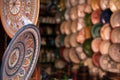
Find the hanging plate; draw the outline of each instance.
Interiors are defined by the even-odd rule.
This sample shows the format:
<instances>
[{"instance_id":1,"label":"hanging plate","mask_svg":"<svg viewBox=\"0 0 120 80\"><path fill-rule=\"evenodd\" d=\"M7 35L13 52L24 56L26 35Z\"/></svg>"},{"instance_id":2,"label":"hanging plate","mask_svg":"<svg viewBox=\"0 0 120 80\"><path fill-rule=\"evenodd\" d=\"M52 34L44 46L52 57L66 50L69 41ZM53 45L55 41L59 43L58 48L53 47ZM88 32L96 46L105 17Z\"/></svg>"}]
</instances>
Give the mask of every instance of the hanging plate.
<instances>
[{"instance_id":1,"label":"hanging plate","mask_svg":"<svg viewBox=\"0 0 120 80\"><path fill-rule=\"evenodd\" d=\"M2 60L1 73L2 80L29 80L35 68L39 55L41 41L40 39L40 35L38 30L34 25L28 24L30 25L27 25L23 27L19 30L18 31L13 38L7 48L5 52Z\"/></svg>"},{"instance_id":2,"label":"hanging plate","mask_svg":"<svg viewBox=\"0 0 120 80\"><path fill-rule=\"evenodd\" d=\"M1 0L0 4L1 6L1 18L3 26L6 32L10 37L11 39L19 29L27 23L24 22L28 21L28 22L33 24L36 25L37 23L39 12L39 8L40 0Z\"/></svg>"},{"instance_id":3,"label":"hanging plate","mask_svg":"<svg viewBox=\"0 0 120 80\"><path fill-rule=\"evenodd\" d=\"M113 44L109 47L109 51L108 51L110 58L116 62L119 62L120 64L120 44L118 43L114 44Z\"/></svg>"}]
</instances>

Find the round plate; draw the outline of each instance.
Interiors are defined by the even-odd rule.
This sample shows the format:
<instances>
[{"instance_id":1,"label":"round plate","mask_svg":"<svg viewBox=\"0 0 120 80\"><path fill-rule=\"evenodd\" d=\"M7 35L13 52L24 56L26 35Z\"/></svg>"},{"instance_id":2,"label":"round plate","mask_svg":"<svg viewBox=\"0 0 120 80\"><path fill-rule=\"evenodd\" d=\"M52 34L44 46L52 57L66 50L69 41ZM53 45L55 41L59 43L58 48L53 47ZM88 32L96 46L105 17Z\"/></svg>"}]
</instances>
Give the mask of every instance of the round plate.
<instances>
[{"instance_id":1,"label":"round plate","mask_svg":"<svg viewBox=\"0 0 120 80\"><path fill-rule=\"evenodd\" d=\"M4 28L6 32L10 37L11 38L13 37L18 30L26 24L26 21L30 21L28 22L36 25L37 23L39 12L39 8L40 0L8 0L10 1L5 0L1 0L0 4L1 6L1 17L3 25Z\"/></svg>"},{"instance_id":2,"label":"round plate","mask_svg":"<svg viewBox=\"0 0 120 80\"><path fill-rule=\"evenodd\" d=\"M66 48L70 48L70 35L67 35L66 37L65 35L64 44Z\"/></svg>"},{"instance_id":3,"label":"round plate","mask_svg":"<svg viewBox=\"0 0 120 80\"><path fill-rule=\"evenodd\" d=\"M114 28L111 33L111 41L114 43L120 43L120 27L118 28Z\"/></svg>"},{"instance_id":4,"label":"round plate","mask_svg":"<svg viewBox=\"0 0 120 80\"><path fill-rule=\"evenodd\" d=\"M86 39L83 44L83 51L85 52L86 56L91 57L92 57L93 53L91 46L92 39L90 38L91 39Z\"/></svg>"},{"instance_id":5,"label":"round plate","mask_svg":"<svg viewBox=\"0 0 120 80\"><path fill-rule=\"evenodd\" d=\"M95 52L99 52L101 50L99 50L101 42L102 42L102 40L99 36L98 38L93 39L91 43L91 47L94 53Z\"/></svg>"},{"instance_id":6,"label":"round plate","mask_svg":"<svg viewBox=\"0 0 120 80\"><path fill-rule=\"evenodd\" d=\"M94 53L92 57L92 61L93 63L96 67L100 67L99 61L100 59L101 54L98 52L99 53Z\"/></svg>"},{"instance_id":7,"label":"round plate","mask_svg":"<svg viewBox=\"0 0 120 80\"><path fill-rule=\"evenodd\" d=\"M113 28L120 26L120 22L119 24L120 20L120 10L117 10L119 11L115 11L111 16L110 19L110 23Z\"/></svg>"},{"instance_id":8,"label":"round plate","mask_svg":"<svg viewBox=\"0 0 120 80\"><path fill-rule=\"evenodd\" d=\"M100 16L100 22L103 24L110 23L110 19L112 14L112 11L110 9L107 9L103 10Z\"/></svg>"},{"instance_id":9,"label":"round plate","mask_svg":"<svg viewBox=\"0 0 120 80\"><path fill-rule=\"evenodd\" d=\"M86 39L85 32L85 28L83 28L78 32L77 33L76 39L78 43L83 44Z\"/></svg>"},{"instance_id":10,"label":"round plate","mask_svg":"<svg viewBox=\"0 0 120 80\"><path fill-rule=\"evenodd\" d=\"M77 6L78 10L77 9L78 15L79 18L83 18L85 15L84 8L85 10L85 4L81 4Z\"/></svg>"},{"instance_id":11,"label":"round plate","mask_svg":"<svg viewBox=\"0 0 120 80\"><path fill-rule=\"evenodd\" d=\"M39 31L34 25L28 24L30 25L27 25L23 27L19 30L18 31L13 38L7 48L4 54L2 61L2 65L1 70L2 70L1 72L2 80L29 80L34 70L39 56L41 41Z\"/></svg>"},{"instance_id":12,"label":"round plate","mask_svg":"<svg viewBox=\"0 0 120 80\"><path fill-rule=\"evenodd\" d=\"M116 62L120 62L120 44L112 44L109 48L109 56Z\"/></svg>"},{"instance_id":13,"label":"round plate","mask_svg":"<svg viewBox=\"0 0 120 80\"><path fill-rule=\"evenodd\" d=\"M76 39L77 35L77 33L74 33L70 35L70 43L71 47L77 47L79 44Z\"/></svg>"},{"instance_id":14,"label":"round plate","mask_svg":"<svg viewBox=\"0 0 120 80\"><path fill-rule=\"evenodd\" d=\"M108 54L108 50L111 44L112 43L108 40L103 40L100 44L99 48L100 46L100 52L102 55L107 54Z\"/></svg>"},{"instance_id":15,"label":"round plate","mask_svg":"<svg viewBox=\"0 0 120 80\"><path fill-rule=\"evenodd\" d=\"M108 8L109 8L109 4L110 0L100 0L100 6L102 10L104 10Z\"/></svg>"},{"instance_id":16,"label":"round plate","mask_svg":"<svg viewBox=\"0 0 120 80\"><path fill-rule=\"evenodd\" d=\"M100 0L92 0L91 2L91 6L93 10L96 10L100 8L100 4L99 6L100 2Z\"/></svg>"},{"instance_id":17,"label":"round plate","mask_svg":"<svg viewBox=\"0 0 120 80\"><path fill-rule=\"evenodd\" d=\"M91 30L91 34L93 38L100 37L100 30L102 25L99 23L98 23L94 25L93 26Z\"/></svg>"},{"instance_id":18,"label":"round plate","mask_svg":"<svg viewBox=\"0 0 120 80\"><path fill-rule=\"evenodd\" d=\"M91 20L93 24L96 24L100 22L100 16L102 11L99 9L95 10L94 10L91 15Z\"/></svg>"},{"instance_id":19,"label":"round plate","mask_svg":"<svg viewBox=\"0 0 120 80\"><path fill-rule=\"evenodd\" d=\"M77 54L76 55L76 51L75 48L70 48L69 53L69 57L71 61L72 62L78 64L80 63L80 60Z\"/></svg>"},{"instance_id":20,"label":"round plate","mask_svg":"<svg viewBox=\"0 0 120 80\"><path fill-rule=\"evenodd\" d=\"M71 33L76 33L77 32L78 20L74 20L73 22L72 20L71 27Z\"/></svg>"},{"instance_id":21,"label":"round plate","mask_svg":"<svg viewBox=\"0 0 120 80\"><path fill-rule=\"evenodd\" d=\"M65 61L70 62L69 53L70 48L69 50L69 48L65 48L63 52L63 59L64 57Z\"/></svg>"},{"instance_id":22,"label":"round plate","mask_svg":"<svg viewBox=\"0 0 120 80\"><path fill-rule=\"evenodd\" d=\"M69 14L71 19L72 20L76 20L78 18L77 11L77 6L73 7L72 7Z\"/></svg>"},{"instance_id":23,"label":"round plate","mask_svg":"<svg viewBox=\"0 0 120 80\"><path fill-rule=\"evenodd\" d=\"M100 58L99 63L100 61L100 67L105 71L113 72L118 73L120 73L119 68L120 68L118 63L115 62L111 60L109 56L107 55L102 55Z\"/></svg>"},{"instance_id":24,"label":"round plate","mask_svg":"<svg viewBox=\"0 0 120 80\"><path fill-rule=\"evenodd\" d=\"M120 0L110 0L109 5L110 8L112 12L114 12L120 9L119 4L120 6Z\"/></svg>"},{"instance_id":25,"label":"round plate","mask_svg":"<svg viewBox=\"0 0 120 80\"><path fill-rule=\"evenodd\" d=\"M111 32L112 28L111 30L110 24L105 24L101 27L100 31L100 35L103 40L110 40L110 36Z\"/></svg>"}]
</instances>

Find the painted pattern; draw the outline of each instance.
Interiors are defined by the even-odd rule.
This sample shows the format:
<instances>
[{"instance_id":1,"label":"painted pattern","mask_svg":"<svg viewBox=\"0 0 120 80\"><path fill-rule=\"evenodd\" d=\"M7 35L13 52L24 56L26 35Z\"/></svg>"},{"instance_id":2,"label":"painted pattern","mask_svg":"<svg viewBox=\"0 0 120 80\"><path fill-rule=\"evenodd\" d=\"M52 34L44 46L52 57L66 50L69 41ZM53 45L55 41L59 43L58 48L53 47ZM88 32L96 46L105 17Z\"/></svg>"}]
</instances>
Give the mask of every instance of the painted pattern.
<instances>
[{"instance_id":1,"label":"painted pattern","mask_svg":"<svg viewBox=\"0 0 120 80\"><path fill-rule=\"evenodd\" d=\"M39 4L40 4L39 0L1 0L1 15L2 21L4 28L8 35L12 38L19 29L24 25L25 25L24 18L25 18L31 22L36 25L39 13Z\"/></svg>"},{"instance_id":2,"label":"painted pattern","mask_svg":"<svg viewBox=\"0 0 120 80\"><path fill-rule=\"evenodd\" d=\"M29 79L31 76L33 72L36 65L39 54L40 48L40 36L39 32L35 27L34 25L29 25L25 26L16 33L15 37L13 37L12 41L10 43L7 48L3 57L2 70L2 80L29 80Z\"/></svg>"}]
</instances>

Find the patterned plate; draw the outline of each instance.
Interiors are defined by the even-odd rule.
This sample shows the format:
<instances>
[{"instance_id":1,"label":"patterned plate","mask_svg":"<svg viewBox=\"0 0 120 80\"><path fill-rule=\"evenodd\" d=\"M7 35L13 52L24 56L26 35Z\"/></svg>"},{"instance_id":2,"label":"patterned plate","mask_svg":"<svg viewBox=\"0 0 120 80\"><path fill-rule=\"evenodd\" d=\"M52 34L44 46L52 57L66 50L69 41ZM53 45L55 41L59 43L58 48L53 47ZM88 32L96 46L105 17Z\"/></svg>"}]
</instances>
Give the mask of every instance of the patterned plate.
<instances>
[{"instance_id":1,"label":"patterned plate","mask_svg":"<svg viewBox=\"0 0 120 80\"><path fill-rule=\"evenodd\" d=\"M39 55L41 41L39 31L34 25L30 24L25 26L24 26L19 30L18 31L13 38L7 48L4 54L2 61L3 61L2 64L1 70L2 80L29 80L35 68Z\"/></svg>"},{"instance_id":2,"label":"patterned plate","mask_svg":"<svg viewBox=\"0 0 120 80\"><path fill-rule=\"evenodd\" d=\"M120 69L118 68L120 68L119 64L110 59L111 58L107 55L102 55L100 58L99 62L100 66L104 71L115 72L116 73L120 73Z\"/></svg>"},{"instance_id":3,"label":"patterned plate","mask_svg":"<svg viewBox=\"0 0 120 80\"><path fill-rule=\"evenodd\" d=\"M31 23L36 25L37 23L39 12L39 8L40 0L1 0L0 4L1 6L1 10L0 8L1 12L1 18L3 25L4 28L6 32L10 37L11 39L19 29L24 25L25 25L24 20L25 19L27 19L28 22L28 19Z\"/></svg>"},{"instance_id":4,"label":"patterned plate","mask_svg":"<svg viewBox=\"0 0 120 80\"><path fill-rule=\"evenodd\" d=\"M109 48L109 52L108 52L111 59L115 61L115 62L119 62L120 64L120 44L119 44L115 43L117 44L112 44Z\"/></svg>"}]
</instances>

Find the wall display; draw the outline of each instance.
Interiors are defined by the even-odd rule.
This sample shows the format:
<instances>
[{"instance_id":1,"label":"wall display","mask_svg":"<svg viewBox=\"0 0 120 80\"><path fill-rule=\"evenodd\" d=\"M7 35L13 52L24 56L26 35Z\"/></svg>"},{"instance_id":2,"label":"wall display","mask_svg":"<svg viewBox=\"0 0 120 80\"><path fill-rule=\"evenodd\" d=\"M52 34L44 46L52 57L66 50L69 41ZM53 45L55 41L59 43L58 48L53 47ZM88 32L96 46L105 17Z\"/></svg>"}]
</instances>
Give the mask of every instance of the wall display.
<instances>
[{"instance_id":1,"label":"wall display","mask_svg":"<svg viewBox=\"0 0 120 80\"><path fill-rule=\"evenodd\" d=\"M8 46L4 54L3 59L1 72L2 80L13 80L17 79L17 80L21 79L22 80L26 80L30 79L31 76L34 70L39 56L40 46L41 43L39 31L36 27L37 26L35 26L31 24L27 25L26 25L19 30L15 35Z\"/></svg>"},{"instance_id":2,"label":"wall display","mask_svg":"<svg viewBox=\"0 0 120 80\"><path fill-rule=\"evenodd\" d=\"M26 24L25 22L28 21L28 22L36 25L37 23L37 21L39 13L40 2L39 1L41 0L23 0L25 1L19 0L14 0L16 1L12 0L9 1L5 0L1 0L1 4L0 2L1 8L1 18L3 25L4 28L6 32L10 37L11 38L13 37L18 30ZM26 21L23 20L27 19L26 20Z\"/></svg>"}]
</instances>

